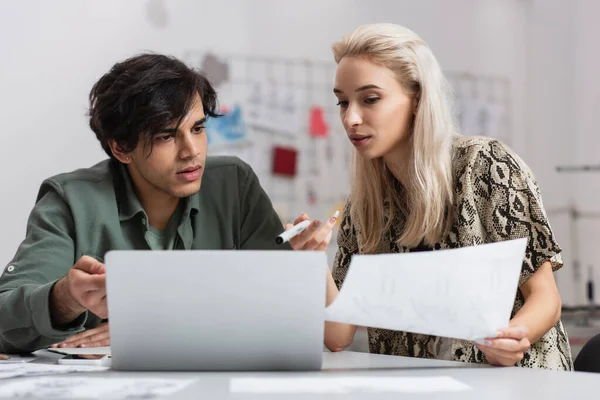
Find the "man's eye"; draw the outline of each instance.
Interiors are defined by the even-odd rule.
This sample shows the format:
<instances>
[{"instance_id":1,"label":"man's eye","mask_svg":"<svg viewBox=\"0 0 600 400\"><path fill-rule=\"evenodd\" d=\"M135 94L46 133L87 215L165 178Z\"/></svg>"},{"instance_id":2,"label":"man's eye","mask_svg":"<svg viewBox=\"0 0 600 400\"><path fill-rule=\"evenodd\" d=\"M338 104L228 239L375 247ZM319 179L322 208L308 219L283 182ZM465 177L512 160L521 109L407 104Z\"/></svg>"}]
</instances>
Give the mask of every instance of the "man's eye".
<instances>
[{"instance_id":1,"label":"man's eye","mask_svg":"<svg viewBox=\"0 0 600 400\"><path fill-rule=\"evenodd\" d=\"M162 135L157 137L157 140L161 141L165 141L165 142L170 140L174 137L173 136L172 134L168 135Z\"/></svg>"}]
</instances>

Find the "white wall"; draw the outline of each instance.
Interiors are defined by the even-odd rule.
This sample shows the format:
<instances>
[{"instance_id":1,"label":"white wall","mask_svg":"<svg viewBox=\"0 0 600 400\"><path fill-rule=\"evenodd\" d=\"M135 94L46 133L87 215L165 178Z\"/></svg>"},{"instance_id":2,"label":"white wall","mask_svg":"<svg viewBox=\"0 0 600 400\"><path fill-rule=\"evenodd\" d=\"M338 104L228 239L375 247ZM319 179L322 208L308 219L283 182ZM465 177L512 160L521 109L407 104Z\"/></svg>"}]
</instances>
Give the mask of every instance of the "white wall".
<instances>
[{"instance_id":1,"label":"white wall","mask_svg":"<svg viewBox=\"0 0 600 400\"><path fill-rule=\"evenodd\" d=\"M572 84L570 72L572 68L573 15L571 3L560 0L531 0L525 2L527 10L527 32L524 38L527 50L527 60L525 88L525 109L528 114L526 118L525 151L523 155L533 170L541 188L546 208L559 245L563 248L565 267L555 275L565 304L573 304L576 300L576 291L573 285L573 250L577 246L571 242L571 225L567 214L563 211L570 201L572 189L571 180L567 175L555 173L555 166L569 163L572 159L573 147L565 132L571 131L570 120L573 110L571 98L572 94Z\"/></svg>"},{"instance_id":2,"label":"white wall","mask_svg":"<svg viewBox=\"0 0 600 400\"><path fill-rule=\"evenodd\" d=\"M527 46L529 50L526 85L526 109L530 111L526 121L526 157L536 173L543 191L545 202L553 227L564 253L565 267L556 275L564 305L580 305L586 302L585 284L589 277L588 268L593 266L596 289L600 287L600 251L597 244L600 239L600 219L580 219L574 223L569 214L569 207L574 207L584 213L600 214L600 204L596 196L600 191L600 172L576 173L556 173L555 166L569 166L586 164L600 164L597 148L600 144L597 125L595 119L600 108L600 79L597 73L600 62L600 56L594 41L600 34L596 19L600 12L600 3L593 0L525 0L527 11ZM600 303L596 293L596 305Z\"/></svg>"},{"instance_id":3,"label":"white wall","mask_svg":"<svg viewBox=\"0 0 600 400\"><path fill-rule=\"evenodd\" d=\"M579 0L572 4L574 9L573 38L574 70L570 74L573 96L567 99L572 105L573 111L569 118L569 129L561 134L565 136L573 132L570 140L573 140L574 151L570 163L600 165L600 131L598 127L598 116L600 112L600 77L597 73L600 69L600 53L597 41L600 36L600 27L597 20L600 15L600 2L593 0ZM572 175L573 183L572 201L583 213L593 214L593 218L582 218L579 223L578 235L581 241L579 245L582 281L588 280L588 268L592 265L596 290L595 303L600 305L600 199L600 171ZM579 291L581 302L584 294L582 284Z\"/></svg>"},{"instance_id":4,"label":"white wall","mask_svg":"<svg viewBox=\"0 0 600 400\"><path fill-rule=\"evenodd\" d=\"M372 0L315 0L293 1L262 0L192 1L174 0L164 1L169 22L165 28L152 27L146 16L148 1L134 0L125 1L107 0L100 2L69 0L51 2L22 0L18 2L0 2L0 38L5 55L0 66L0 111L4 125L0 183L6 192L2 204L3 228L0 232L0 258L8 262L24 234L26 218L33 204L38 186L44 178L53 174L92 164L104 157L84 117L87 94L93 83L115 62L136 52L148 49L181 56L186 49L209 50L226 54L253 54L332 61L330 44L362 23L389 22L405 25L420 34L432 47L444 70L507 76L512 84L512 115L511 144L543 178L548 166L538 160L545 155L534 151L528 138L531 128L526 68L527 1L505 0ZM550 179L544 179L548 202L554 203Z\"/></svg>"}]
</instances>

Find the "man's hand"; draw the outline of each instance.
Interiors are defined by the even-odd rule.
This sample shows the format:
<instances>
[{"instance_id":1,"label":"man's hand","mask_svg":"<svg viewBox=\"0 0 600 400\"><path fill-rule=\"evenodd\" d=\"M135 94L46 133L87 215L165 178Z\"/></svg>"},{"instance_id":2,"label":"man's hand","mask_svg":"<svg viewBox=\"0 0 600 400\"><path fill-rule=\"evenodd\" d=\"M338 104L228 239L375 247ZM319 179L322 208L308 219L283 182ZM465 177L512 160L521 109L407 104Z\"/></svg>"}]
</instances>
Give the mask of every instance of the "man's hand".
<instances>
[{"instance_id":1,"label":"man's hand","mask_svg":"<svg viewBox=\"0 0 600 400\"><path fill-rule=\"evenodd\" d=\"M527 337L527 328L524 326L513 326L499 330L497 338L489 338L480 343L474 345L483 352L490 364L500 366L513 366L518 362L523 359L525 353L530 347L530 343Z\"/></svg>"},{"instance_id":2,"label":"man's hand","mask_svg":"<svg viewBox=\"0 0 600 400\"><path fill-rule=\"evenodd\" d=\"M50 300L51 315L53 324L58 325L66 325L74 320L80 315L87 310L92 312L101 318L107 318L108 314L107 310L105 278L105 266L101 263L93 258L88 256L82 256L70 270L68 274L57 282L51 291Z\"/></svg>"},{"instance_id":3,"label":"man's hand","mask_svg":"<svg viewBox=\"0 0 600 400\"><path fill-rule=\"evenodd\" d=\"M109 324L105 322L97 326L96 328L90 329L72 336L64 341L50 346L51 348L91 347L110 346Z\"/></svg>"},{"instance_id":4,"label":"man's hand","mask_svg":"<svg viewBox=\"0 0 600 400\"><path fill-rule=\"evenodd\" d=\"M335 225L337 218L336 214L331 217L323 224L318 220L313 220L307 228L289 241L294 250L309 250L326 251L332 237L332 230ZM303 221L310 219L308 215L302 214L295 220L293 224L286 224L285 228L286 230Z\"/></svg>"}]
</instances>

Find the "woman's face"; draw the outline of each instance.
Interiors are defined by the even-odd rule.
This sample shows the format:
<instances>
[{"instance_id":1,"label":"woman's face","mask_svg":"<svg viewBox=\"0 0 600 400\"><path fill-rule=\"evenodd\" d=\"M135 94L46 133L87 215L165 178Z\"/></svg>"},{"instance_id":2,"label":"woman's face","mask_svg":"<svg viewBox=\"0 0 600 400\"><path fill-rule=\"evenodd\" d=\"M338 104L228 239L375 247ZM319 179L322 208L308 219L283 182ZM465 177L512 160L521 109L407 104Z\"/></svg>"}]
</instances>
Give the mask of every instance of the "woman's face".
<instances>
[{"instance_id":1,"label":"woman's face","mask_svg":"<svg viewBox=\"0 0 600 400\"><path fill-rule=\"evenodd\" d=\"M416 104L414 96L409 95L397 80L392 70L386 67L374 63L363 57L344 57L338 64L335 81L334 92L339 101L341 121L351 142L363 158L368 159L383 157L389 154L398 152L405 153L402 149L407 148Z\"/></svg>"}]
</instances>

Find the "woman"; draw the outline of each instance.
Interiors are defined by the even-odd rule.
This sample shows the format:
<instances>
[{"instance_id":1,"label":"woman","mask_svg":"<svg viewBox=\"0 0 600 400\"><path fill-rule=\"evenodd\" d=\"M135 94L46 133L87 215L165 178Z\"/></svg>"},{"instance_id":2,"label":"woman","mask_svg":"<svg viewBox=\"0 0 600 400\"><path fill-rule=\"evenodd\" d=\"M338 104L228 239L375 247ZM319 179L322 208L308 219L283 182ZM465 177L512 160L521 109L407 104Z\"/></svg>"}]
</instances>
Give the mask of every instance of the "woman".
<instances>
[{"instance_id":1,"label":"woman","mask_svg":"<svg viewBox=\"0 0 600 400\"><path fill-rule=\"evenodd\" d=\"M408 29L388 24L364 25L332 46L337 66L334 92L338 99L341 120L350 140L355 147L352 192L341 219L333 276L328 278L327 304L334 300L347 273L351 256L355 254L391 253L454 248L525 237L529 239L510 324L495 337L479 343L408 333L369 328L370 352L510 366L514 365L571 371L572 363L567 335L560 320L561 301L552 272L562 266L561 255L543 207L539 189L530 170L518 156L497 140L459 136L454 122L448 88L435 58L423 40ZM352 342L356 327L338 323L326 323L325 342L332 351L341 350Z\"/></svg>"}]
</instances>

